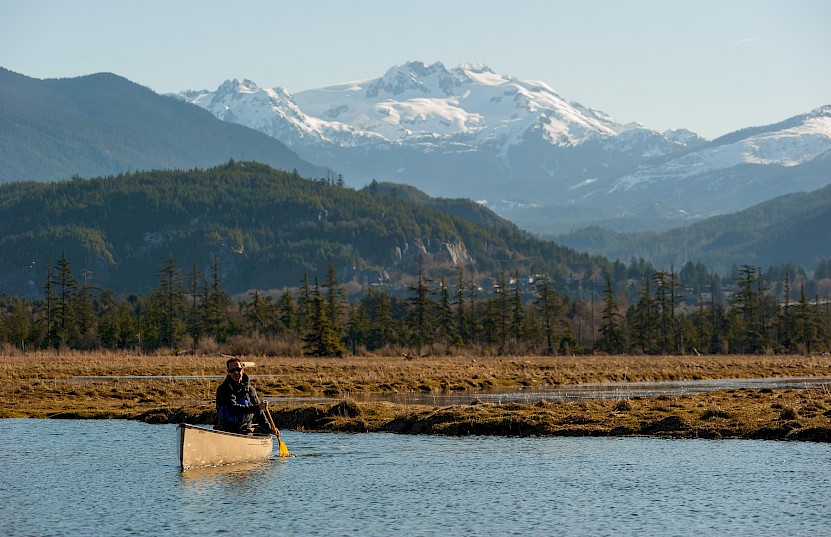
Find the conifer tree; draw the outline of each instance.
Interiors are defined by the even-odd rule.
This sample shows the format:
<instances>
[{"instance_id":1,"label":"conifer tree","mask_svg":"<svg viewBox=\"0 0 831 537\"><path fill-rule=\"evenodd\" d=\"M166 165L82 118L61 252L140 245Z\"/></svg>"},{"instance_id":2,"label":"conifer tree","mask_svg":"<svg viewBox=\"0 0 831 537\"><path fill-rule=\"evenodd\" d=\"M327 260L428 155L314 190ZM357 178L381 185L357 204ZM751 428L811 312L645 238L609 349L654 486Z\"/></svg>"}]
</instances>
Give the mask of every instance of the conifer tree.
<instances>
[{"instance_id":1,"label":"conifer tree","mask_svg":"<svg viewBox=\"0 0 831 537\"><path fill-rule=\"evenodd\" d=\"M525 322L525 311L522 299L522 292L518 273L514 274L514 285L512 298L510 306L512 315L510 331L512 344L515 346L525 338L524 330Z\"/></svg>"},{"instance_id":2,"label":"conifer tree","mask_svg":"<svg viewBox=\"0 0 831 537\"><path fill-rule=\"evenodd\" d=\"M812 353L818 341L818 336L817 323L815 319L814 312L810 305L805 292L804 282L800 284L800 295L795 322L795 338L802 353L808 355Z\"/></svg>"},{"instance_id":3,"label":"conifer tree","mask_svg":"<svg viewBox=\"0 0 831 537\"><path fill-rule=\"evenodd\" d=\"M436 308L435 318L436 320L436 335L438 340L444 343L451 343L454 321L453 314L450 302L450 296L449 291L445 283L444 277L441 276L438 291L439 299Z\"/></svg>"},{"instance_id":4,"label":"conifer tree","mask_svg":"<svg viewBox=\"0 0 831 537\"><path fill-rule=\"evenodd\" d=\"M214 256L210 288L205 298L205 310L206 332L212 336L216 342L224 342L229 323L228 310L230 302L228 294L222 289L221 282L221 277L219 266L218 256Z\"/></svg>"},{"instance_id":5,"label":"conifer tree","mask_svg":"<svg viewBox=\"0 0 831 537\"><path fill-rule=\"evenodd\" d=\"M249 292L250 301L243 306L245 323L254 334L275 334L276 309L268 296L264 297L256 290Z\"/></svg>"},{"instance_id":6,"label":"conifer tree","mask_svg":"<svg viewBox=\"0 0 831 537\"><path fill-rule=\"evenodd\" d=\"M69 342L77 339L77 317L75 309L78 286L78 280L74 277L65 249L56 265L52 283L56 299L53 315L55 326L56 343L59 348Z\"/></svg>"},{"instance_id":7,"label":"conifer tree","mask_svg":"<svg viewBox=\"0 0 831 537\"><path fill-rule=\"evenodd\" d=\"M536 296L533 302L537 317L542 324L541 328L545 346L545 354L551 355L555 354L555 342L558 338L557 329L559 317L562 315L562 302L560 296L555 291L547 273L543 273L535 282L536 290Z\"/></svg>"},{"instance_id":8,"label":"conifer tree","mask_svg":"<svg viewBox=\"0 0 831 537\"><path fill-rule=\"evenodd\" d=\"M601 338L598 342L598 347L607 352L615 354L622 352L625 347L624 334L621 326L619 308L612 283L611 279L608 275L606 278L606 286L604 292L604 307L601 317L601 327L600 325Z\"/></svg>"},{"instance_id":9,"label":"conifer tree","mask_svg":"<svg viewBox=\"0 0 831 537\"><path fill-rule=\"evenodd\" d=\"M58 345L58 337L56 332L55 313L55 307L57 298L53 284L53 272L51 262L47 260L46 267L46 281L43 287L45 297L43 303L41 319L45 324L45 341L47 349Z\"/></svg>"},{"instance_id":10,"label":"conifer tree","mask_svg":"<svg viewBox=\"0 0 831 537\"><path fill-rule=\"evenodd\" d=\"M91 273L85 265L82 271L82 280L76 294L74 308L76 313L78 326L75 334L76 340L72 342L74 348L83 348L88 350L93 348L98 344L97 337L97 333L98 317L96 313L91 294L92 290L103 291L100 287L92 285L90 279Z\"/></svg>"},{"instance_id":11,"label":"conifer tree","mask_svg":"<svg viewBox=\"0 0 831 537\"><path fill-rule=\"evenodd\" d=\"M316 280L309 305L309 317L306 331L303 338L305 354L315 356L341 356L345 353L345 349L340 338L334 331L327 313L328 308L325 300L321 294Z\"/></svg>"},{"instance_id":12,"label":"conifer tree","mask_svg":"<svg viewBox=\"0 0 831 537\"><path fill-rule=\"evenodd\" d=\"M394 321L391 302L385 289L378 291L370 289L362 303L369 314L370 318L370 336L368 344L368 348L373 349L378 349L391 344L399 342L394 338Z\"/></svg>"},{"instance_id":13,"label":"conifer tree","mask_svg":"<svg viewBox=\"0 0 831 537\"><path fill-rule=\"evenodd\" d=\"M297 304L288 289L285 289L280 297L277 309L279 321L283 331L292 334L297 334L299 325L298 310Z\"/></svg>"},{"instance_id":14,"label":"conifer tree","mask_svg":"<svg viewBox=\"0 0 831 537\"><path fill-rule=\"evenodd\" d=\"M651 277L645 278L637 304L633 307L631 315L629 317L633 342L643 352L647 354L652 354L658 351L658 343L659 319L658 310L655 299L652 294L650 285Z\"/></svg>"},{"instance_id":15,"label":"conifer tree","mask_svg":"<svg viewBox=\"0 0 831 537\"><path fill-rule=\"evenodd\" d=\"M326 297L327 315L331 324L331 328L336 337L341 338L343 331L341 320L341 316L343 307L343 299L345 293L337 279L335 268L330 259L330 261L327 266Z\"/></svg>"},{"instance_id":16,"label":"conifer tree","mask_svg":"<svg viewBox=\"0 0 831 537\"><path fill-rule=\"evenodd\" d=\"M506 354L507 350L507 343L510 320L510 296L507 285L504 269L500 274L496 282L497 304L498 314L496 328L498 343L498 350L499 354Z\"/></svg>"},{"instance_id":17,"label":"conifer tree","mask_svg":"<svg viewBox=\"0 0 831 537\"><path fill-rule=\"evenodd\" d=\"M416 347L420 354L422 346L432 342L432 319L431 312L433 304L430 298L429 280L425 276L422 264L420 259L419 264L419 272L416 286L410 289L416 294L411 299L411 322L413 343Z\"/></svg>"},{"instance_id":18,"label":"conifer tree","mask_svg":"<svg viewBox=\"0 0 831 537\"><path fill-rule=\"evenodd\" d=\"M458 279L455 304L456 312L454 339L454 344L463 345L469 341L469 335L468 324L465 305L465 296L464 269L460 266L458 270Z\"/></svg>"},{"instance_id":19,"label":"conifer tree","mask_svg":"<svg viewBox=\"0 0 831 537\"><path fill-rule=\"evenodd\" d=\"M183 278L172 255L170 253L162 266L158 270L159 286L151 292L149 317L157 339L158 346L172 348L178 346L185 331L185 326L183 319L187 310L186 291L183 282Z\"/></svg>"},{"instance_id":20,"label":"conifer tree","mask_svg":"<svg viewBox=\"0 0 831 537\"><path fill-rule=\"evenodd\" d=\"M189 284L188 291L190 308L189 306L187 321L187 329L192 339L192 348L196 350L200 338L202 337L205 324L203 315L204 303L203 285L204 277L198 269L194 260L189 279Z\"/></svg>"}]
</instances>

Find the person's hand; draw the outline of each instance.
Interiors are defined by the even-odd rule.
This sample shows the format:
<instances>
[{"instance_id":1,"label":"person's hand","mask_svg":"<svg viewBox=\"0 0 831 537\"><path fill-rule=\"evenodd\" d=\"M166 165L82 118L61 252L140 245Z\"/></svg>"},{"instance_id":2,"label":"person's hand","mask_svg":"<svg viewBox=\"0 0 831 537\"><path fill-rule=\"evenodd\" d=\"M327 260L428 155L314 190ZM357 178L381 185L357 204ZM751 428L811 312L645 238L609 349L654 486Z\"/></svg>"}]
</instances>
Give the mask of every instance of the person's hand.
<instances>
[{"instance_id":1,"label":"person's hand","mask_svg":"<svg viewBox=\"0 0 831 537\"><path fill-rule=\"evenodd\" d=\"M268 406L268 401L266 400L264 400L260 402L259 405L260 410L267 410Z\"/></svg>"}]
</instances>

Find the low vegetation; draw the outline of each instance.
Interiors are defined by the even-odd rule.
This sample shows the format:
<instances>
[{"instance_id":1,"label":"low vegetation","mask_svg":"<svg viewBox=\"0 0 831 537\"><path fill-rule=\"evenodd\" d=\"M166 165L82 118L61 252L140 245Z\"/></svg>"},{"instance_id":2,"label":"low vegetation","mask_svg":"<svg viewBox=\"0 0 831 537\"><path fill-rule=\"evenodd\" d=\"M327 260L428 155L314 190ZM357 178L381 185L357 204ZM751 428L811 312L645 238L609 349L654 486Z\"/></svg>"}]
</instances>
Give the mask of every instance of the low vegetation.
<instances>
[{"instance_id":1,"label":"low vegetation","mask_svg":"<svg viewBox=\"0 0 831 537\"><path fill-rule=\"evenodd\" d=\"M725 390L701 394L596 400L493 404L475 400L470 404L439 407L364 400L369 394L457 391L615 381L647 381L830 375L831 358L824 356L639 356L389 357L331 358L244 356L258 392L273 401L272 412L279 426L290 429L357 432L382 431L414 434L579 435L650 435L690 438L759 438L831 441L831 391L825 390ZM135 355L119 353L10 353L0 356L0 417L108 419L136 419L154 423L213 422L214 390L224 375L224 356Z\"/></svg>"}]
</instances>

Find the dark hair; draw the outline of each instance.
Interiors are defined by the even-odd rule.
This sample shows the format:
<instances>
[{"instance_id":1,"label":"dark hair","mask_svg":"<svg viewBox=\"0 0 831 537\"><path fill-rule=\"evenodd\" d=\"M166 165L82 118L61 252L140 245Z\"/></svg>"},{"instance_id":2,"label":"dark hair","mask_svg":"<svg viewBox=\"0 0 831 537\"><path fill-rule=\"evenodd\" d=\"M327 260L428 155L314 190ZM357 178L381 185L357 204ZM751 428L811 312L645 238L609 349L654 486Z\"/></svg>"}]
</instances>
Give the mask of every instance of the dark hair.
<instances>
[{"instance_id":1,"label":"dark hair","mask_svg":"<svg viewBox=\"0 0 831 537\"><path fill-rule=\"evenodd\" d=\"M231 358L226 361L226 370L228 370L230 365L235 362L240 364L243 368L244 366L242 362L239 358Z\"/></svg>"}]
</instances>

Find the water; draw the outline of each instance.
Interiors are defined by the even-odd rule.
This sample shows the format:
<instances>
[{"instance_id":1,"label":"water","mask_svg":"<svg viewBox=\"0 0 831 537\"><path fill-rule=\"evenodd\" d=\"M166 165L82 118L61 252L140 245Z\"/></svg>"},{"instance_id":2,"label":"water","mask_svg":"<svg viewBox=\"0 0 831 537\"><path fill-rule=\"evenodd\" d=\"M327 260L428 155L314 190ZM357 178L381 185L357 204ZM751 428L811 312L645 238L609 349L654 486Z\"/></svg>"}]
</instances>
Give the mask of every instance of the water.
<instances>
[{"instance_id":1,"label":"water","mask_svg":"<svg viewBox=\"0 0 831 537\"><path fill-rule=\"evenodd\" d=\"M0 536L166 535L221 535L255 531L265 535L629 535L652 536L693 535L831 535L831 445L793 442L676 440L645 438L533 438L408 436L387 434L333 434L284 432L284 439L296 457L244 466L181 472L176 457L177 426L124 421L0 420L0 441L4 462L0 480Z\"/></svg>"},{"instance_id":2,"label":"water","mask_svg":"<svg viewBox=\"0 0 831 537\"><path fill-rule=\"evenodd\" d=\"M829 389L831 385L831 376L802 376L798 377L777 377L736 379L589 383L536 387L524 389L504 388L469 391L456 391L421 393L386 393L348 394L350 398L360 401L387 401L400 404L415 404L437 406L468 404L475 400L500 403L511 402L536 403L542 400L558 400L611 399L639 397L672 396L731 389ZM221 376L187 375L170 376L164 375L149 376L143 375L105 375L101 376L76 376L69 379L51 379L60 382L73 382L93 380L105 381L167 379L181 381L225 378ZM277 397L268 397L272 402L333 402L341 398ZM260 375L256 378L280 377L284 375Z\"/></svg>"},{"instance_id":3,"label":"water","mask_svg":"<svg viewBox=\"0 0 831 537\"><path fill-rule=\"evenodd\" d=\"M349 397L359 401L386 401L402 404L417 404L435 406L461 405L468 404L475 400L486 402L502 403L511 402L534 403L544 400L561 400L614 399L640 397L673 396L722 390L737 389L829 389L831 385L831 376L773 377L766 378L625 382L590 383L537 387L524 389L504 388L475 391L412 393L354 394ZM297 402L314 400L309 398L285 397L269 397L269 400L277 402L286 401ZM313 401L339 401L334 398L318 398Z\"/></svg>"}]
</instances>

